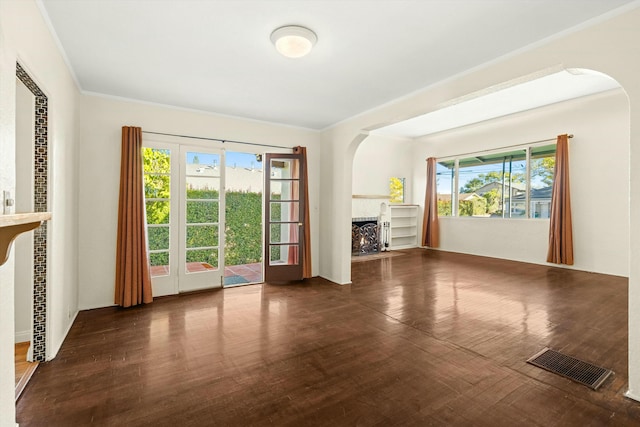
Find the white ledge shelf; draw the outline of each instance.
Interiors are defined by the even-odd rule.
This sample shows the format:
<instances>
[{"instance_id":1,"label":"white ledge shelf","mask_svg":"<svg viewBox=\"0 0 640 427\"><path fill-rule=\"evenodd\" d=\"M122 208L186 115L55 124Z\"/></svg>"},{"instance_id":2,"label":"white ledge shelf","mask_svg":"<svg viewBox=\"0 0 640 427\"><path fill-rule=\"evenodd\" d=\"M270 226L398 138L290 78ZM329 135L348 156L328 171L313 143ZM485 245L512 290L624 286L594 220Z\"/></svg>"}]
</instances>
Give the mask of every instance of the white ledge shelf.
<instances>
[{"instance_id":1,"label":"white ledge shelf","mask_svg":"<svg viewBox=\"0 0 640 427\"><path fill-rule=\"evenodd\" d=\"M0 265L4 264L7 260L9 256L11 245L15 238L22 233L33 230L41 225L45 221L51 219L51 212L38 212L36 213L23 213L0 215Z\"/></svg>"}]
</instances>

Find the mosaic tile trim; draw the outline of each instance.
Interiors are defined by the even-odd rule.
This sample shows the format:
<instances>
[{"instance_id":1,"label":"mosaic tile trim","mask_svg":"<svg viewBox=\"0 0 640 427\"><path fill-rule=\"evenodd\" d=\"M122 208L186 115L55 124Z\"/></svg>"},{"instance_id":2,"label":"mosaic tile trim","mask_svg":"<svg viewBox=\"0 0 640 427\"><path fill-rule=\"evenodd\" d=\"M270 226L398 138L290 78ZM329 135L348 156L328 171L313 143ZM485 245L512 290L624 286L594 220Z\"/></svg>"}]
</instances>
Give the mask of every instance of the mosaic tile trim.
<instances>
[{"instance_id":1,"label":"mosaic tile trim","mask_svg":"<svg viewBox=\"0 0 640 427\"><path fill-rule=\"evenodd\" d=\"M48 100L46 96L23 68L17 62L16 67L16 75L20 80L35 96L35 113L34 170L34 211L39 212L46 212L48 207ZM33 296L33 360L38 361L45 361L46 357L47 275L47 226L46 222L34 231L34 273Z\"/></svg>"}]
</instances>

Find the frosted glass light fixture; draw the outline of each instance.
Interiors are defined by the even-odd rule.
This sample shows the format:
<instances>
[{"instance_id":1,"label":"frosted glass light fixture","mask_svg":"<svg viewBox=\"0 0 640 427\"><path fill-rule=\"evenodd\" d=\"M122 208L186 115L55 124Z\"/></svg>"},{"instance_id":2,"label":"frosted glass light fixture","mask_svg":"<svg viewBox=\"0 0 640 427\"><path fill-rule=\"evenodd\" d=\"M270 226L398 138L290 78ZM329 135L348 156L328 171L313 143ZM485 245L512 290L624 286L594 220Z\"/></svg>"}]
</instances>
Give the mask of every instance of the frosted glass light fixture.
<instances>
[{"instance_id":1,"label":"frosted glass light fixture","mask_svg":"<svg viewBox=\"0 0 640 427\"><path fill-rule=\"evenodd\" d=\"M317 41L317 37L315 33L306 27L298 26L283 26L273 31L271 35L271 41L275 46L277 51L284 56L290 58L299 58L305 56L310 52Z\"/></svg>"}]
</instances>

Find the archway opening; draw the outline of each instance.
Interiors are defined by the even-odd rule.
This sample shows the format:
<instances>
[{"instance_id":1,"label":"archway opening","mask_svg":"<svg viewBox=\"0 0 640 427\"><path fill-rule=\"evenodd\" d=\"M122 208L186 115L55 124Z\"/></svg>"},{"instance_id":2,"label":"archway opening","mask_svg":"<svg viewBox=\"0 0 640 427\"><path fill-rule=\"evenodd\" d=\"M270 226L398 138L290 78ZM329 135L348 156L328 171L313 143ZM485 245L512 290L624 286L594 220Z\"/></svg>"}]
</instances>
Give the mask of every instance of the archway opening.
<instances>
[{"instance_id":1,"label":"archway opening","mask_svg":"<svg viewBox=\"0 0 640 427\"><path fill-rule=\"evenodd\" d=\"M390 157L388 153L405 154L405 169L411 169L409 184L411 199L422 206L425 186L425 158L429 156L443 157L489 150L550 138L562 133L572 133L576 135L572 143L572 188L575 180L575 196L574 223L579 235L578 250L580 261L574 269L629 278L629 252L630 186L629 166L630 140L630 112L627 92L612 77L588 69L570 69L537 74L500 85L443 103L423 115L370 131L370 136L353 148L352 169L353 193L357 195L359 182L366 180L369 170L363 171L364 165L371 164L370 152L379 153L378 165ZM546 265L543 255L527 259L526 252L541 242L545 246L548 227L543 221L523 225L527 230L523 237L538 236L527 242L535 242L518 254L514 249L523 238L512 233L523 224L504 221L476 223L448 218L441 222L441 234L444 238L444 250ZM566 78L596 83L565 99L550 98L539 105L500 113L493 117L462 121L448 127L424 130L433 123L440 124L460 118L446 118L445 113L463 114L465 108L474 104L487 114L489 107L480 107L483 98L495 93L521 90L522 83L531 82L541 100L545 91L558 95L552 86L542 90L545 77L559 74ZM479 241L497 240L490 251L483 251L481 244L471 244L476 235ZM622 369L623 383L627 380L625 372L631 369L625 360L620 362L628 369ZM607 218L607 225L592 223L597 218ZM466 236L465 239L446 239L447 235ZM387 146L377 147L384 138ZM384 174L384 167L377 171Z\"/></svg>"}]
</instances>

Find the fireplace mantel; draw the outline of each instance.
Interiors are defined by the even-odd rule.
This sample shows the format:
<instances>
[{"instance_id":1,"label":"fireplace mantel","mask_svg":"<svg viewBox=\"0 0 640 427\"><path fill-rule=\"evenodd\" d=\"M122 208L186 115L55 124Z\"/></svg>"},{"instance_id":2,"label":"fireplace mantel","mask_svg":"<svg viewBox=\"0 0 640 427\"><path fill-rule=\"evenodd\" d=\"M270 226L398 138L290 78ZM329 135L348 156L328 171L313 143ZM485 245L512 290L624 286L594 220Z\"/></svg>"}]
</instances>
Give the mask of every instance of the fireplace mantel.
<instances>
[{"instance_id":1,"label":"fireplace mantel","mask_svg":"<svg viewBox=\"0 0 640 427\"><path fill-rule=\"evenodd\" d=\"M12 242L21 233L33 230L41 225L45 221L51 219L51 212L39 212L35 213L24 213L0 215L0 265L4 264L8 259Z\"/></svg>"}]
</instances>

